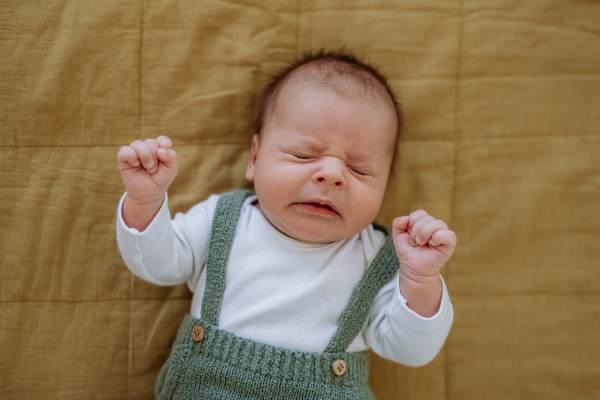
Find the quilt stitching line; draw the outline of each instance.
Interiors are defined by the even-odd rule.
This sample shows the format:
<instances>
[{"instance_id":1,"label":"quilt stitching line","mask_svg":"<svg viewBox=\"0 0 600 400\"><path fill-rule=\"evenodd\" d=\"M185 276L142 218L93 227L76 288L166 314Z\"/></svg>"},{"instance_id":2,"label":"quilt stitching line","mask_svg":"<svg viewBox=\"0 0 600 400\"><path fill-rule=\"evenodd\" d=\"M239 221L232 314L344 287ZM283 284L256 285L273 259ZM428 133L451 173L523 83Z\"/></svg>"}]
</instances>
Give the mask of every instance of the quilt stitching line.
<instances>
[{"instance_id":1,"label":"quilt stitching line","mask_svg":"<svg viewBox=\"0 0 600 400\"><path fill-rule=\"evenodd\" d=\"M458 19L458 40L456 66L455 86L454 125L453 140L454 138L453 161L453 175L451 205L450 226L454 225L457 173L457 165L459 141L457 140L459 135L460 88L461 68L463 41L463 0L459 0ZM448 339L444 346L444 398L449 399L450 382L449 363L449 354L448 350L449 344ZM450 269L451 263L446 264L445 279L448 286L450 283Z\"/></svg>"}]
</instances>

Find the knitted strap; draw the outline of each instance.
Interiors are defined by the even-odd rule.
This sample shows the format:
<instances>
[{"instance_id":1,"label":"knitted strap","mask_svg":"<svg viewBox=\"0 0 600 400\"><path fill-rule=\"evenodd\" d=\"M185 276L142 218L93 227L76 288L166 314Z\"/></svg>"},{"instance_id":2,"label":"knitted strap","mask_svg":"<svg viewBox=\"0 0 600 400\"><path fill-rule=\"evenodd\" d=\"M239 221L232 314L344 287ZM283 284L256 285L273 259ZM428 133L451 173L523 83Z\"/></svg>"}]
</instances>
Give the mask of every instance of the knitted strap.
<instances>
[{"instance_id":1,"label":"knitted strap","mask_svg":"<svg viewBox=\"0 0 600 400\"><path fill-rule=\"evenodd\" d=\"M201 311L202 319L218 326L218 319L225 286L226 268L241 208L245 200L253 192L241 190L222 194L217 203L212 223L207 263L206 284ZM373 222L374 227L386 233L388 238L374 259L356 288L343 314L337 329L327 348L324 353L334 353L345 352L348 347L361 330L368 317L373 300L379 291L395 274L399 267L399 261L393 244L391 229L386 226Z\"/></svg>"},{"instance_id":2,"label":"knitted strap","mask_svg":"<svg viewBox=\"0 0 600 400\"><path fill-rule=\"evenodd\" d=\"M399 261L394 247L392 233L390 228L384 225L374 222L373 226L377 229L387 233L387 237L386 241L374 259L356 288L342 316L337 330L325 351L327 353L344 352L349 346L359 333L368 317L372 303L380 289L395 275L399 268Z\"/></svg>"},{"instance_id":3,"label":"knitted strap","mask_svg":"<svg viewBox=\"0 0 600 400\"><path fill-rule=\"evenodd\" d=\"M206 284L201 309L201 313L202 319L208 321L214 325L218 325L218 319L225 286L226 269L230 252L232 246L237 224L243 203L247 197L253 195L251 191L240 190L222 194L217 203L212 223L207 262L206 267Z\"/></svg>"}]
</instances>

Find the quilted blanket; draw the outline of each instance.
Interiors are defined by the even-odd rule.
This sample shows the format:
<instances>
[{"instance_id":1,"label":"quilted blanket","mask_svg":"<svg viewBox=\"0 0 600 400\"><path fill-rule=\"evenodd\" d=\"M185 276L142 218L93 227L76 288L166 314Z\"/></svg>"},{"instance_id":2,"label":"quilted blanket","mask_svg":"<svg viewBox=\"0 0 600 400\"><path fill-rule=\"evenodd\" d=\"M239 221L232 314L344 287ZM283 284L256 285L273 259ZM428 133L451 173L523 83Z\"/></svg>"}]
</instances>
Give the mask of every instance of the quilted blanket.
<instances>
[{"instance_id":1,"label":"quilted blanket","mask_svg":"<svg viewBox=\"0 0 600 400\"><path fill-rule=\"evenodd\" d=\"M379 221L390 224L393 218L420 208L448 222L459 238L456 253L442 270L455 310L454 326L440 354L427 366L412 369L373 356L369 379L378 399L600 399L600 2L593 0L443 0L182 0L0 1L0 399L152 399L154 382L170 351L179 323L190 307L191 294L185 286L158 287L134 277L125 266L118 251L115 234L116 206L124 190L115 159L119 148L135 140L167 135L172 139L180 159L179 173L169 190L171 214L185 210L214 193L253 187L244 178L257 96L272 75L308 50L343 48L379 67L400 97L406 122Z\"/></svg>"}]
</instances>

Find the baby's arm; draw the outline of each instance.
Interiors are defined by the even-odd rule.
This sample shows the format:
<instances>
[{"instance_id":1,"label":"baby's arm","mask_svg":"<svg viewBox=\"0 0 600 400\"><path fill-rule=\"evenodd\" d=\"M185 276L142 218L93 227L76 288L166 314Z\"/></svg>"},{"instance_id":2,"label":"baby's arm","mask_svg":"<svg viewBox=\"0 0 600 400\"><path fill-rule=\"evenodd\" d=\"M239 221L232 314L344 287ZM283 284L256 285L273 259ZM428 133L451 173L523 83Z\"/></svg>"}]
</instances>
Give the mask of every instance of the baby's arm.
<instances>
[{"instance_id":1,"label":"baby's arm","mask_svg":"<svg viewBox=\"0 0 600 400\"><path fill-rule=\"evenodd\" d=\"M436 356L443 345L451 328L453 317L453 308L444 282L440 279L442 286L442 293L439 309L435 315L429 318L422 317L407 307L407 301L399 292L399 272L378 293L371 308L368 327L365 332L365 339L368 345L374 352L387 359L409 366L415 367L422 366L428 363Z\"/></svg>"},{"instance_id":2,"label":"baby's arm","mask_svg":"<svg viewBox=\"0 0 600 400\"><path fill-rule=\"evenodd\" d=\"M127 226L142 232L147 228L159 210L164 200L167 189L177 173L177 155L173 149L171 140L165 136L159 136L156 140L150 139L143 142L139 140L121 148L118 153L118 165L127 194L123 204L123 218Z\"/></svg>"},{"instance_id":3,"label":"baby's arm","mask_svg":"<svg viewBox=\"0 0 600 400\"><path fill-rule=\"evenodd\" d=\"M211 223L219 196L215 195L211 196L206 200L194 206L184 214L178 212L172 221L168 207L168 198L166 194L164 202L149 226L142 232L127 226L122 217L122 208L127 195L122 198L117 217L117 241L122 256L128 268L137 276L149 282L160 285L172 285L187 282L193 292L202 272L207 258Z\"/></svg>"},{"instance_id":4,"label":"baby's arm","mask_svg":"<svg viewBox=\"0 0 600 400\"><path fill-rule=\"evenodd\" d=\"M163 135L154 140L136 141L127 146L123 146L118 153L118 164L127 193L123 197L119 206L117 220L117 238L122 257L130 270L141 279L160 285L170 285L184 282L201 269L202 255L206 251L201 247L206 241L200 236L205 236L210 223L206 215L206 207L197 206L185 215L179 213L172 222L167 203L166 191L177 172L177 156L169 139ZM195 248L190 243L196 244Z\"/></svg>"},{"instance_id":5,"label":"baby's arm","mask_svg":"<svg viewBox=\"0 0 600 400\"><path fill-rule=\"evenodd\" d=\"M393 225L393 240L400 263L400 268L395 278L382 288L372 305L369 325L366 332L367 343L378 355L409 366L421 366L432 360L441 348L449 332L452 323L453 313L447 290L438 272L451 256L456 244L456 236L443 221L435 219L422 210L418 210L405 217L395 218Z\"/></svg>"}]
</instances>

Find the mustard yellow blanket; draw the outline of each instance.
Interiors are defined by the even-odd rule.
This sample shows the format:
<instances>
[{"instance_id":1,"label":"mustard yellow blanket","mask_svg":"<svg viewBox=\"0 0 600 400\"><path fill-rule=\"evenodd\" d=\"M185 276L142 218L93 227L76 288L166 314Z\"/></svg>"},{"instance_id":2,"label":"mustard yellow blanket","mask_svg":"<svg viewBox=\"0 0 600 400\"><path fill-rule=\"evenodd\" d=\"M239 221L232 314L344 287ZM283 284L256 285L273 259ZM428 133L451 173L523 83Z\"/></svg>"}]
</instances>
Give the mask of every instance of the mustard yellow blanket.
<instances>
[{"instance_id":1,"label":"mustard yellow blanket","mask_svg":"<svg viewBox=\"0 0 600 400\"><path fill-rule=\"evenodd\" d=\"M116 206L124 190L116 164L117 149L135 140L166 135L172 138L180 159L180 171L169 191L171 212L184 211L210 194L250 187L243 174L249 151L250 126L259 92L271 75L309 49L346 49L378 66L400 97L407 122L379 221L389 224L393 218L421 208L449 223L458 236L458 247L450 263L442 269L455 310L454 326L443 349L431 364L415 370L374 357L369 380L379 399L596 399L600 397L600 79L600 3L594 0L444 0L298 0L16 1L0 0L0 399L148 399L181 320L191 305L187 287L157 287L133 277L120 258L115 239Z\"/></svg>"}]
</instances>

